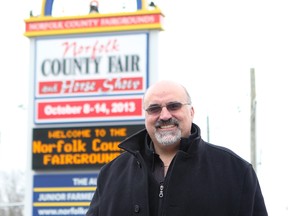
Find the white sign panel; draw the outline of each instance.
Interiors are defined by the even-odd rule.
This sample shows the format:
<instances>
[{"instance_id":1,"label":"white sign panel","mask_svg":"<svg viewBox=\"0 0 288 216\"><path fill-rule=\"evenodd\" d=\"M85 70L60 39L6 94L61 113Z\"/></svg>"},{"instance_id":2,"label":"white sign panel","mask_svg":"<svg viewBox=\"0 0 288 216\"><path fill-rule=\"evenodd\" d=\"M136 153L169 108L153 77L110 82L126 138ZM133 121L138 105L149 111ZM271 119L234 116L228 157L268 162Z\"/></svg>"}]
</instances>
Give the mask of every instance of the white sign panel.
<instances>
[{"instance_id":1,"label":"white sign panel","mask_svg":"<svg viewBox=\"0 0 288 216\"><path fill-rule=\"evenodd\" d=\"M148 63L148 43L149 37L148 33L129 33L131 34L101 35L96 35L74 36L62 38L38 38L36 41L36 48L35 57L36 61L35 82L35 98L68 97L80 96L103 95L137 94L144 93L147 85Z\"/></svg>"}]
</instances>

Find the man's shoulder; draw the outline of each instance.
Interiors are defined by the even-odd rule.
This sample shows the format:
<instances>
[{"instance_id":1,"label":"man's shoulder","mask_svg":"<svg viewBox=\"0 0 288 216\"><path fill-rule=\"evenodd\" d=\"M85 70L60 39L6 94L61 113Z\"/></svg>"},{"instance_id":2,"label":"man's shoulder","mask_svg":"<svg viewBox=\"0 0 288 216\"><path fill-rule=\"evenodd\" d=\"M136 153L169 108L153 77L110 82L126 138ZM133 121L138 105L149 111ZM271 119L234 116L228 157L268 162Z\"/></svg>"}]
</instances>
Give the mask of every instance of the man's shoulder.
<instances>
[{"instance_id":1,"label":"man's shoulder","mask_svg":"<svg viewBox=\"0 0 288 216\"><path fill-rule=\"evenodd\" d=\"M208 154L212 155L218 158L220 158L224 160L233 160L233 161L241 163L244 166L249 166L251 165L249 162L239 155L232 150L228 148L223 146L210 143L206 142L205 141L206 147L206 151L207 149Z\"/></svg>"}]
</instances>

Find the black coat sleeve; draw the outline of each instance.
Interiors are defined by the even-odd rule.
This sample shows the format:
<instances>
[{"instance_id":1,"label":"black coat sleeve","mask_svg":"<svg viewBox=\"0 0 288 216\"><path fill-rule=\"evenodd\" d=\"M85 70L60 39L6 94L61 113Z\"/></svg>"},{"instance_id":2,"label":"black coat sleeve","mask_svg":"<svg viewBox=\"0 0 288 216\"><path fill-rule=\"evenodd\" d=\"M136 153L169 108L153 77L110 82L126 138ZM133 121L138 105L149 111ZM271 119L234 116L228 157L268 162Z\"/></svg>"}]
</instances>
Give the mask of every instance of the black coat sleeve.
<instances>
[{"instance_id":1,"label":"black coat sleeve","mask_svg":"<svg viewBox=\"0 0 288 216\"><path fill-rule=\"evenodd\" d=\"M243 187L243 191L240 205L240 209L239 216L268 216L268 215L264 200L259 183L258 179L254 170L252 166L250 165L246 172L245 177L245 179Z\"/></svg>"}]
</instances>

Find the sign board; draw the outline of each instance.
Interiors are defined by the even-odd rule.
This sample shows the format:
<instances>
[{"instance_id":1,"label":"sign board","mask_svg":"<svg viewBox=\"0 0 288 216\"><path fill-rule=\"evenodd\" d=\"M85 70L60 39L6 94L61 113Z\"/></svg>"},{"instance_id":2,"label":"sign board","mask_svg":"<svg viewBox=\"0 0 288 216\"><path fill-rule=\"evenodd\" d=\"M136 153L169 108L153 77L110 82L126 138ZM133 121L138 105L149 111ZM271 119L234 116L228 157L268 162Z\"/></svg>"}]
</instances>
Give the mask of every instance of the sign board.
<instances>
[{"instance_id":1,"label":"sign board","mask_svg":"<svg viewBox=\"0 0 288 216\"><path fill-rule=\"evenodd\" d=\"M148 43L149 37L147 33L129 33L124 34L102 35L94 35L71 36L52 38L40 38L36 40L36 50L35 54L36 66L35 72L36 80L35 98L52 97L85 96L89 96L129 94L143 93L147 86L147 76L148 72L147 61L149 57L148 48Z\"/></svg>"},{"instance_id":2,"label":"sign board","mask_svg":"<svg viewBox=\"0 0 288 216\"><path fill-rule=\"evenodd\" d=\"M88 209L90 203L92 199L94 193L96 189L97 182L97 178L98 174L94 173L95 174L90 173L88 174L56 174L34 175L33 182L33 216L58 215L67 215L84 216Z\"/></svg>"},{"instance_id":3,"label":"sign board","mask_svg":"<svg viewBox=\"0 0 288 216\"><path fill-rule=\"evenodd\" d=\"M157 80L158 74L158 32L163 30L163 15L158 6L151 8L145 0L126 1L128 7L123 11L122 1L103 1L99 5L99 13L84 13L78 14L81 9L69 1L42 0L41 15L30 12L30 18L25 20L25 35L31 40L30 53L31 57L30 72L30 115L28 124L32 134L29 138L28 158L32 168L27 169L27 182L25 215L39 216L56 215L68 215L85 216L96 187L97 174L67 174L73 172L99 172L102 166L119 156L123 152L117 145L131 135L145 128L144 121L143 96L149 85ZM77 0L83 9L91 6L91 0ZM119 5L120 9L114 11L115 4ZM113 12L104 8L113 7Z\"/></svg>"},{"instance_id":4,"label":"sign board","mask_svg":"<svg viewBox=\"0 0 288 216\"><path fill-rule=\"evenodd\" d=\"M144 125L122 125L120 126L85 127L54 128L37 128L33 129L32 160L32 169L37 170L45 170L73 169L81 168L82 169L95 169L99 168L117 157L123 152L117 145L126 138L144 128Z\"/></svg>"},{"instance_id":5,"label":"sign board","mask_svg":"<svg viewBox=\"0 0 288 216\"><path fill-rule=\"evenodd\" d=\"M58 123L69 122L73 123L78 122L89 122L96 121L98 122L121 121L121 122L129 120L143 120L144 118L143 104L142 100L143 96L137 96L132 97L130 96L108 97L84 98L67 99L39 100L35 102L36 109L35 107L35 123Z\"/></svg>"},{"instance_id":6,"label":"sign board","mask_svg":"<svg viewBox=\"0 0 288 216\"><path fill-rule=\"evenodd\" d=\"M84 16L55 17L49 16L45 16L32 18L25 20L25 36L29 37L53 35L63 35L79 33L112 32L127 31L148 30L146 29L155 30L163 30L162 24L163 22L163 14L159 9L155 9L150 11L146 10L140 10L136 12L117 13L111 14L91 14Z\"/></svg>"},{"instance_id":7,"label":"sign board","mask_svg":"<svg viewBox=\"0 0 288 216\"><path fill-rule=\"evenodd\" d=\"M144 119L144 114L142 108L142 98L148 84L148 69L147 65L149 57L148 47L149 35L143 32L139 33L135 33L110 35L93 35L50 38L40 38L35 41L36 48L35 57L36 61L35 72L35 83L36 88L34 92L35 112L34 120L35 124L56 123L90 122L123 121L136 121Z\"/></svg>"}]
</instances>

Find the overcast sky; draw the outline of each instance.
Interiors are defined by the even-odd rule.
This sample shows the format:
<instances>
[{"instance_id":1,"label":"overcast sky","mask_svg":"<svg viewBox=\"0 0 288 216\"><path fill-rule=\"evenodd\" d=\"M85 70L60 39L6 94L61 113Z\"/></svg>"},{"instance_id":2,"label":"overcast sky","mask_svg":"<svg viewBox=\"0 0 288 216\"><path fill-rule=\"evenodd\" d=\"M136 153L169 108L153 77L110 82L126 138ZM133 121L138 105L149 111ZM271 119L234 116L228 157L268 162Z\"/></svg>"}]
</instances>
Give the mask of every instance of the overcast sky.
<instances>
[{"instance_id":1,"label":"overcast sky","mask_svg":"<svg viewBox=\"0 0 288 216\"><path fill-rule=\"evenodd\" d=\"M270 215L286 216L288 212L288 193L287 154L288 150L287 135L288 106L287 102L288 44L288 17L286 1L273 0L252 0L233 1L225 0L215 1L211 0L197 1L170 1L158 0L159 5L165 16L165 30L159 34L159 79L171 79L181 82L189 88L196 113L195 122L202 128L203 138L207 140L206 120L209 116L210 128L210 141L216 144L228 147L245 159L250 161L250 134L249 130L250 108L250 69L255 67L256 77L257 115L258 176L267 204ZM1 66L0 79L0 169L25 169L27 149L31 145L27 144L28 119L27 115L29 108L28 100L29 74L29 39L23 36L24 32L24 19L28 18L31 7L35 7L35 1L16 0L6 1L5 6L1 8L1 24L2 31L0 43Z\"/></svg>"}]
</instances>

